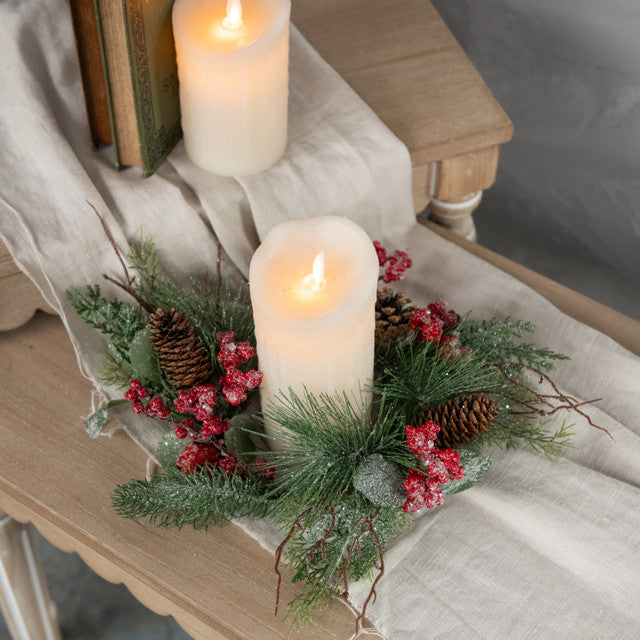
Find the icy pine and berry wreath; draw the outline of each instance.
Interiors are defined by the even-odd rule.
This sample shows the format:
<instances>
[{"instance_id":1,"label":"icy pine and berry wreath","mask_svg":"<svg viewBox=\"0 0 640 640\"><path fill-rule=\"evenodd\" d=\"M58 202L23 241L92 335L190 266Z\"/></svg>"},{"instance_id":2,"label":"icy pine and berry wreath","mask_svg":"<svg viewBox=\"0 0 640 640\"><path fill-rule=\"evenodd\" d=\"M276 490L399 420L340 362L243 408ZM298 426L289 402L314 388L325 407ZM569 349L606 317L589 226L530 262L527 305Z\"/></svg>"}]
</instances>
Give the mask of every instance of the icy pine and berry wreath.
<instances>
[{"instance_id":1,"label":"icy pine and berry wreath","mask_svg":"<svg viewBox=\"0 0 640 640\"><path fill-rule=\"evenodd\" d=\"M278 451L266 447L261 432L262 417L251 398L260 384L251 309L246 287L230 290L218 275L210 284L192 278L190 289L181 287L162 270L152 242L144 239L134 247L127 264L103 222L104 230L123 267L123 280L106 277L132 296L134 303L104 298L98 285L67 292L71 303L83 319L107 336L102 370L105 383L124 387L124 398L110 402L86 420L87 431L94 438L104 429L109 411L129 410L167 425L156 454L165 472L116 487L113 499L115 509L126 518L147 518L154 524L201 527L248 515L268 518L282 531L283 539L276 555L276 612L279 599L282 559L289 565L294 581L303 581L307 589L288 605L296 624L307 622L317 607L336 596L349 599L349 582L370 578L371 590L355 622L358 632L384 570L384 549L410 523L415 514L441 505L445 496L474 486L492 462L484 453L490 445L510 449L524 444L549 457L560 455L572 436L564 422L555 429L550 421L561 408L583 415L594 427L579 401L561 392L549 376L554 361L566 357L522 341L523 334L534 332L532 324L509 318L477 321L459 315L438 300L423 308L414 307L404 294L383 286L378 292L375 375L370 390L374 399L370 412L351 405L345 397L282 392L280 405L269 410L268 417L283 426ZM384 285L399 280L412 263L405 252L388 250L375 242Z\"/></svg>"}]
</instances>

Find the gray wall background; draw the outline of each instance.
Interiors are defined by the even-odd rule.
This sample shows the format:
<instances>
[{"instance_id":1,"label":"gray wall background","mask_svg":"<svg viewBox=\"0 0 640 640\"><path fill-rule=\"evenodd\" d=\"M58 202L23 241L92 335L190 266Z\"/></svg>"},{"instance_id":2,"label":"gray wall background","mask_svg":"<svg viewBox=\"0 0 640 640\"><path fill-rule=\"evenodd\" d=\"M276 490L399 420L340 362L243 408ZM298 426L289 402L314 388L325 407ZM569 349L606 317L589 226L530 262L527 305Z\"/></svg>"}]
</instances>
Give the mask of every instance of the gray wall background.
<instances>
[{"instance_id":1,"label":"gray wall background","mask_svg":"<svg viewBox=\"0 0 640 640\"><path fill-rule=\"evenodd\" d=\"M485 195L475 217L480 243L568 286L640 320L640 0L432 0L434 4L515 125L514 140L502 148L497 182Z\"/></svg>"}]
</instances>

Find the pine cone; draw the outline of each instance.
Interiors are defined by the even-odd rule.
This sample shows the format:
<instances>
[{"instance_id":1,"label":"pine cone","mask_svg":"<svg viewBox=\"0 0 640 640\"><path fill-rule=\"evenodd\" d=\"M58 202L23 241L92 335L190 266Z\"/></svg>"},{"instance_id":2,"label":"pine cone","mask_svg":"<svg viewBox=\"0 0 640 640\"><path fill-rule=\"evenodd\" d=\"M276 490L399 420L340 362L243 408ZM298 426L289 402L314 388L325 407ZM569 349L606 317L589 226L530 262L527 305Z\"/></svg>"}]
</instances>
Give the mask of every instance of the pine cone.
<instances>
[{"instance_id":1,"label":"pine cone","mask_svg":"<svg viewBox=\"0 0 640 640\"><path fill-rule=\"evenodd\" d=\"M195 385L208 383L213 378L213 373L210 355L202 344L194 326L184 313L171 309L158 308L149 318L149 324L152 342L162 369L173 386L178 390L185 390Z\"/></svg>"},{"instance_id":2,"label":"pine cone","mask_svg":"<svg viewBox=\"0 0 640 640\"><path fill-rule=\"evenodd\" d=\"M403 292L396 292L389 288L384 288L377 291L377 298L375 306L375 318L376 322L375 335L377 341L390 342L406 334L409 330L409 324L415 308L410 304L411 300L405 296Z\"/></svg>"},{"instance_id":3,"label":"pine cone","mask_svg":"<svg viewBox=\"0 0 640 640\"><path fill-rule=\"evenodd\" d=\"M436 407L426 410L422 416L423 422L432 421L441 427L435 442L436 446L443 449L455 448L475 439L487 431L494 421L498 413L498 405L483 394L470 394L465 396L461 396Z\"/></svg>"}]
</instances>

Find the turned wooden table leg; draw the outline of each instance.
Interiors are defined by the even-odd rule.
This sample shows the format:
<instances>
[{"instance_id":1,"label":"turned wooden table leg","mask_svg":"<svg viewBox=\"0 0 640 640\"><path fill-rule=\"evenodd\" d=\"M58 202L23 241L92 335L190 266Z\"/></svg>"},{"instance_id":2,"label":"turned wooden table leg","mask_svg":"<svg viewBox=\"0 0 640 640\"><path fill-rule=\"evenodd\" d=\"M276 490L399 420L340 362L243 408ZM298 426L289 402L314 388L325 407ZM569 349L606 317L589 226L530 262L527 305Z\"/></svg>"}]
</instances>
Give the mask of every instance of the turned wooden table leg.
<instances>
[{"instance_id":1,"label":"turned wooden table leg","mask_svg":"<svg viewBox=\"0 0 640 640\"><path fill-rule=\"evenodd\" d=\"M433 197L430 202L430 208L431 218L439 224L449 229L456 234L462 236L471 241L476 241L477 237L475 225L472 216L473 211L477 208L481 200L482 194L482 190L477 192L460 197L452 201L443 201Z\"/></svg>"},{"instance_id":2,"label":"turned wooden table leg","mask_svg":"<svg viewBox=\"0 0 640 640\"><path fill-rule=\"evenodd\" d=\"M445 159L431 164L428 180L428 192L430 199L430 214L433 220L457 234L473 241L477 240L472 214L481 201L483 190L488 188L495 182L499 153L499 146L493 146L481 150Z\"/></svg>"},{"instance_id":3,"label":"turned wooden table leg","mask_svg":"<svg viewBox=\"0 0 640 640\"><path fill-rule=\"evenodd\" d=\"M61 640L55 607L51 601L47 590L40 564L36 556L28 527L14 520L0 509L0 606L13 640Z\"/></svg>"}]
</instances>

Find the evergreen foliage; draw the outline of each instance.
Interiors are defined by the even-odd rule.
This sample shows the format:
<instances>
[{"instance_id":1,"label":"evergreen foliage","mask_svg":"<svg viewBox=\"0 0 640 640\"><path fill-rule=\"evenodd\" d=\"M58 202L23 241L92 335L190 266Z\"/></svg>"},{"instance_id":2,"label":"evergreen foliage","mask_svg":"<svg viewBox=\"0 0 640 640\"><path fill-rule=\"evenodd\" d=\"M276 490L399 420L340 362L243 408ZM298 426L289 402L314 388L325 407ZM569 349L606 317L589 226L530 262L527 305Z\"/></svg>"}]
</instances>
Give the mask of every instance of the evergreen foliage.
<instances>
[{"instance_id":1,"label":"evergreen foliage","mask_svg":"<svg viewBox=\"0 0 640 640\"><path fill-rule=\"evenodd\" d=\"M192 276L189 287L185 287L161 269L157 251L152 241L143 237L140 242L132 245L132 251L128 258L139 277L135 287L137 294L154 308L174 308L184 312L197 328L210 353L215 354L217 343L216 334L221 331L233 331L237 340L255 342L253 321L247 285L232 289L225 283L214 281L201 280Z\"/></svg>"},{"instance_id":2,"label":"evergreen foliage","mask_svg":"<svg viewBox=\"0 0 640 640\"><path fill-rule=\"evenodd\" d=\"M522 370L523 365L543 371L552 371L555 367L553 360L569 360L567 356L556 353L549 349L538 347L530 343L520 342L525 333L534 334L535 326L530 322L526 322L508 317L503 320L495 318L479 321L473 321L465 316L458 327L459 336L461 343L470 348L476 353L481 354L488 360L505 364L512 370Z\"/></svg>"},{"instance_id":3,"label":"evergreen foliage","mask_svg":"<svg viewBox=\"0 0 640 640\"><path fill-rule=\"evenodd\" d=\"M306 589L289 603L288 612L298 627L307 623L317 609L335 595L348 597L348 583L365 578L372 579L375 566L380 566L380 547L383 551L390 540L400 532L409 528L410 518L403 511L396 508L377 509L356 492L340 501L334 509L313 510L300 520L300 527L296 529L287 544L287 560L294 572L292 582L304 581ZM371 521L374 533L370 529Z\"/></svg>"},{"instance_id":4,"label":"evergreen foliage","mask_svg":"<svg viewBox=\"0 0 640 640\"><path fill-rule=\"evenodd\" d=\"M251 515L264 518L270 511L270 502L264 497L262 487L250 478L240 476L235 474L229 477L222 471L206 466L187 475L180 470L169 470L165 473L152 476L150 480L134 480L125 484L118 485L113 494L113 506L117 513L128 518L146 518L153 524L160 526L174 525L179 528L185 525L191 525L195 528L201 528L211 524L219 524L236 517Z\"/></svg>"},{"instance_id":5,"label":"evergreen foliage","mask_svg":"<svg viewBox=\"0 0 640 640\"><path fill-rule=\"evenodd\" d=\"M502 411L492 428L468 445L472 449L480 451L493 447L505 450L514 450L524 445L528 445L537 453L544 455L549 459L553 459L562 455L565 448L573 446L571 441L572 435L571 426L564 422L555 431L547 428L552 424L550 420L541 420L535 421L522 416L509 415Z\"/></svg>"},{"instance_id":6,"label":"evergreen foliage","mask_svg":"<svg viewBox=\"0 0 640 640\"><path fill-rule=\"evenodd\" d=\"M383 551L390 540L410 524L411 518L401 507L408 494L407 475L430 473L425 453L421 458L407 445L406 425L420 426L424 411L470 394L485 394L499 409L488 431L458 450L465 478L441 482L443 495L467 490L488 470L491 460L480 453L490 447L512 449L525 444L548 457L559 456L572 437L566 422L554 430L540 416L554 414L559 408L581 412L582 403L562 393L544 373L567 357L522 341L524 334L534 332L533 324L509 318L473 321L468 317L446 326L445 335L426 342L414 331L376 346L375 379L356 404L346 396L283 391L276 405L264 408L265 419L279 426L278 451L255 451L252 440L261 419L249 410L233 419L224 443L218 430L212 443L232 461L237 472L228 474L209 464L187 474L175 467L184 442L172 432L164 436L158 452L166 473L119 485L113 493L113 507L126 518L145 518L159 526L193 526L198 528L243 516L268 517L282 530L285 537L277 553L277 565L284 556L293 571L293 580L305 582L307 589L290 603L290 612L299 625L333 595L347 596L349 580L374 579L369 599L384 568ZM219 332L233 331L235 339L255 345L253 318L247 286L232 289L218 278L205 282L192 277L186 288L164 270L153 242L143 236L127 258L138 276L131 277L123 261L126 283L110 279L130 294L141 306L102 297L99 285L66 292L72 305L86 322L102 332L108 340L102 371L107 383L125 385L136 377L164 402L178 397L157 359L147 325L148 317L156 308L180 310L195 327L212 363L215 378L225 373L216 358ZM85 424L92 438L105 426L108 408L127 401L119 400L99 409ZM533 371L553 388L550 393L537 392L526 373ZM218 398L215 411L227 419L240 409ZM183 415L167 411L165 418L187 432ZM191 429L187 434L198 443L203 432ZM121 262L121 256L105 226L105 231ZM439 455L455 459L455 454L440 451ZM433 446L433 437L424 446Z\"/></svg>"},{"instance_id":7,"label":"evergreen foliage","mask_svg":"<svg viewBox=\"0 0 640 640\"><path fill-rule=\"evenodd\" d=\"M139 307L130 303L118 300L108 300L102 297L100 285L88 285L83 293L77 289L71 289L66 292L67 298L80 317L88 324L97 329L108 338L112 358L119 364L129 366L129 346L137 332L144 327L144 320L143 313Z\"/></svg>"},{"instance_id":8,"label":"evergreen foliage","mask_svg":"<svg viewBox=\"0 0 640 640\"><path fill-rule=\"evenodd\" d=\"M355 408L346 396L313 395L307 392L299 396L291 390L288 395L282 394L278 406L267 408L266 417L278 423L284 429L279 439L283 450L272 456L272 465L287 472L280 475L272 492L280 504L279 513L286 522L309 506L322 509L332 504L339 504L345 493L351 490L354 475L364 459L373 454L383 454L385 459L405 470L412 466L413 458L406 446L403 421L398 421L396 413L382 405L374 421L369 419L369 412L365 405Z\"/></svg>"},{"instance_id":9,"label":"evergreen foliage","mask_svg":"<svg viewBox=\"0 0 640 640\"><path fill-rule=\"evenodd\" d=\"M500 390L504 385L504 379L495 368L488 366L485 358L474 352L461 354L454 357L447 356L443 348L429 343L415 343L390 350L378 360L377 373L373 388L374 393L393 404L406 423L413 424L424 410L444 403L453 398L475 392L482 392L486 393Z\"/></svg>"}]
</instances>

